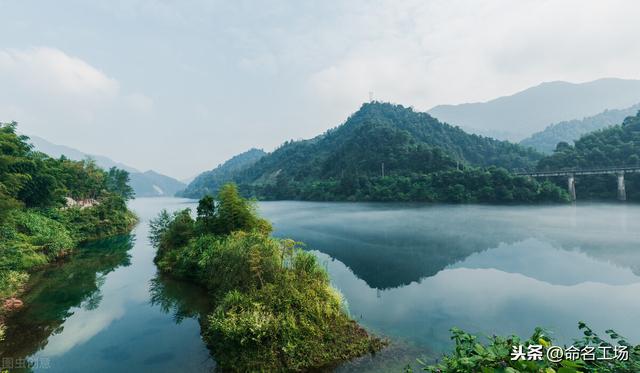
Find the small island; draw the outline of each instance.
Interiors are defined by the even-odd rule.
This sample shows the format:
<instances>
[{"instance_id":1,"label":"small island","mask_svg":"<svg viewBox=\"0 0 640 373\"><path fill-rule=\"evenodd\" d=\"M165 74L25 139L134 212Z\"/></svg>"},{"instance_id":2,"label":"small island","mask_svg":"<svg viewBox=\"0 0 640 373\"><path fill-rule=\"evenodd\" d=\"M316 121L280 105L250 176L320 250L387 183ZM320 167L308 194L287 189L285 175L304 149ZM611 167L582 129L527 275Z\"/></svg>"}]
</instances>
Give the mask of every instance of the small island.
<instances>
[{"instance_id":1,"label":"small island","mask_svg":"<svg viewBox=\"0 0 640 373\"><path fill-rule=\"evenodd\" d=\"M330 285L328 274L313 254L302 250L300 243L287 239L278 239L270 236L272 228L269 222L259 217L252 202L241 197L234 184L225 184L215 198L206 195L198 202L197 219L193 219L189 208L170 215L164 210L151 224L151 241L158 249L155 261L161 271L175 277L195 282L207 288L216 306L215 311L200 320L203 336L219 367L225 371L301 371L330 366L352 358L377 351L385 345L384 341L369 334L349 316L341 294Z\"/></svg>"}]
</instances>

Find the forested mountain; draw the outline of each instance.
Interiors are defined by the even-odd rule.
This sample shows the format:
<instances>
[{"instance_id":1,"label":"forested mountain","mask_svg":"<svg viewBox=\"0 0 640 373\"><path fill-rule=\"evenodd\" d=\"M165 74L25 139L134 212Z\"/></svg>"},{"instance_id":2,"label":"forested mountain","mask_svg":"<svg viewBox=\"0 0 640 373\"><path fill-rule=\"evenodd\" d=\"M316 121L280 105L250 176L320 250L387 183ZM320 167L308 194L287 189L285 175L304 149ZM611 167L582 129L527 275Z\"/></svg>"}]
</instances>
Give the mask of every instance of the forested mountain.
<instances>
[{"instance_id":1,"label":"forested mountain","mask_svg":"<svg viewBox=\"0 0 640 373\"><path fill-rule=\"evenodd\" d=\"M611 167L640 166L640 112L634 116L627 117L621 125L617 125L590 133L577 140L574 145L559 143L554 154L543 159L539 162L538 169L542 171L559 169ZM616 182L615 175L602 175L600 176L583 176L578 178L576 182L577 193L582 198L616 198ZM627 198L634 200L640 200L640 174L629 174L625 176L627 187Z\"/></svg>"},{"instance_id":2,"label":"forested mountain","mask_svg":"<svg viewBox=\"0 0 640 373\"><path fill-rule=\"evenodd\" d=\"M543 131L536 133L520 142L522 146L529 146L541 152L549 154L555 150L558 143L563 142L571 144L585 134L597 130L621 123L626 117L636 115L640 109L640 103L628 108L608 110L594 116L584 118L580 120L576 119L562 122L550 125Z\"/></svg>"},{"instance_id":3,"label":"forested mountain","mask_svg":"<svg viewBox=\"0 0 640 373\"><path fill-rule=\"evenodd\" d=\"M199 198L208 194L215 195L220 187L229 181L233 181L238 172L252 165L266 154L263 150L253 148L245 152L237 155L218 166L214 169L203 173L199 175L188 185L186 189L177 193L176 195L188 198Z\"/></svg>"},{"instance_id":4,"label":"forested mountain","mask_svg":"<svg viewBox=\"0 0 640 373\"><path fill-rule=\"evenodd\" d=\"M607 109L623 109L640 102L640 80L629 80L608 78L585 83L552 82L544 83L509 96L501 97L487 102L437 106L429 110L430 114L442 121L458 125L468 131L514 141L518 141L534 133L542 130L551 123L556 123L595 115Z\"/></svg>"},{"instance_id":5,"label":"forested mountain","mask_svg":"<svg viewBox=\"0 0 640 373\"><path fill-rule=\"evenodd\" d=\"M114 167L128 171L130 175L130 183L137 197L173 196L178 191L185 187L184 183L168 176L160 174L152 170L142 172L130 166L114 161L107 157L98 155L88 154L73 148L62 145L58 145L36 136L31 136L30 139L35 148L51 157L58 158L63 155L72 160L81 161L89 158L95 161L96 165L102 168L107 169Z\"/></svg>"},{"instance_id":6,"label":"forested mountain","mask_svg":"<svg viewBox=\"0 0 640 373\"><path fill-rule=\"evenodd\" d=\"M542 156L534 151L515 144L466 133L459 128L444 124L425 113L414 112L411 108L385 103L374 102L365 104L342 125L310 140L288 141L273 152L261 158L254 164L236 173L233 177L244 194L266 199L351 200L412 200L460 202L465 201L532 201L547 193L547 198L562 199L561 193L554 190L545 190L535 182L511 176L508 172L493 166L509 169L530 169ZM210 184L210 192L214 192L215 184Z\"/></svg>"}]
</instances>

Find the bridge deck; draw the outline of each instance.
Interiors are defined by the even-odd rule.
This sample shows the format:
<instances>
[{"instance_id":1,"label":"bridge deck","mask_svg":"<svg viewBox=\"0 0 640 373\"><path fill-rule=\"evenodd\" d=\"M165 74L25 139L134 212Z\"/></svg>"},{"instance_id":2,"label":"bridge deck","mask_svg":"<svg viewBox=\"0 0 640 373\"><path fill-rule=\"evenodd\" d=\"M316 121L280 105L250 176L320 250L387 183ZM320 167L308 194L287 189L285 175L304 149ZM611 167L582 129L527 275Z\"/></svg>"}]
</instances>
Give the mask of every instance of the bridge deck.
<instances>
[{"instance_id":1,"label":"bridge deck","mask_svg":"<svg viewBox=\"0 0 640 373\"><path fill-rule=\"evenodd\" d=\"M640 173L640 167L611 167L609 168L585 169L575 169L559 170L549 171L527 172L516 172L515 174L520 176L541 177L567 176L592 175L610 174L631 173Z\"/></svg>"}]
</instances>

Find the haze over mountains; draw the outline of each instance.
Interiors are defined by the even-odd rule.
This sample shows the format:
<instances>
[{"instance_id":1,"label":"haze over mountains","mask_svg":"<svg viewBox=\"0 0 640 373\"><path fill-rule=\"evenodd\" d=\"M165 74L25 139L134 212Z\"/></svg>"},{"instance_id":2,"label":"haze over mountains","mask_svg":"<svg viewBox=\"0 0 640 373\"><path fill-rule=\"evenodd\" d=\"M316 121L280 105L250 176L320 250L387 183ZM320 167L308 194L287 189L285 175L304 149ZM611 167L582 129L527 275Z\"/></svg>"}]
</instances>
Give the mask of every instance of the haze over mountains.
<instances>
[{"instance_id":1,"label":"haze over mountains","mask_svg":"<svg viewBox=\"0 0 640 373\"><path fill-rule=\"evenodd\" d=\"M543 83L514 94L479 103L468 103L456 105L438 105L427 112L442 121L459 126L470 132L512 141L519 141L546 128L550 124L593 116L606 110L627 108L640 102L640 80L608 78L584 83L571 83L559 81Z\"/></svg>"},{"instance_id":2,"label":"haze over mountains","mask_svg":"<svg viewBox=\"0 0 640 373\"><path fill-rule=\"evenodd\" d=\"M425 156L425 150L416 151L416 145L427 147L429 152L436 148L443 153L430 153L427 162L437 160L446 163L446 159L481 167L495 165L511 169L530 168L542 155L506 142L468 134L461 130L511 140L525 138L520 144L544 153L551 153L560 141L571 143L586 133L620 123L628 116L633 115L640 109L640 80L631 80L608 78L585 83L550 82L526 89L513 95L497 98L487 102L436 106L427 113L417 113L402 107L379 103L365 104L361 110L350 117L345 124L309 140L287 142L270 154L255 148L232 158L223 164L194 178L185 189L185 183L152 171L144 172L102 156L90 155L101 167L109 168L114 166L131 172L131 183L139 197L173 195L196 198L206 194L214 194L223 183L231 181L254 185L269 185L287 179L293 180L337 178L350 171L358 175L380 173L380 163L386 163L387 172L395 172L404 163L414 162L412 158ZM69 147L52 144L34 135L31 139L38 148L53 156L64 154L72 159L85 159L87 154ZM366 164L360 164L365 159L372 160Z\"/></svg>"},{"instance_id":3,"label":"haze over mountains","mask_svg":"<svg viewBox=\"0 0 640 373\"><path fill-rule=\"evenodd\" d=\"M97 165L105 169L113 167L126 170L130 173L130 184L133 188L137 197L149 197L172 196L178 191L184 188L185 184L175 179L165 175L160 174L152 170L142 172L128 165L118 162L104 156L89 154L67 146L55 144L37 136L29 136L32 143L36 149L52 157L57 158L63 155L72 160L82 160L88 158L94 159Z\"/></svg>"},{"instance_id":4,"label":"haze over mountains","mask_svg":"<svg viewBox=\"0 0 640 373\"><path fill-rule=\"evenodd\" d=\"M582 136L588 133L611 126L621 124L625 118L636 115L640 109L640 103L628 108L608 110L594 116L556 123L549 126L542 131L534 134L519 143L524 146L529 146L541 152L548 154L552 153L556 148L557 144L561 142L572 144Z\"/></svg>"}]
</instances>

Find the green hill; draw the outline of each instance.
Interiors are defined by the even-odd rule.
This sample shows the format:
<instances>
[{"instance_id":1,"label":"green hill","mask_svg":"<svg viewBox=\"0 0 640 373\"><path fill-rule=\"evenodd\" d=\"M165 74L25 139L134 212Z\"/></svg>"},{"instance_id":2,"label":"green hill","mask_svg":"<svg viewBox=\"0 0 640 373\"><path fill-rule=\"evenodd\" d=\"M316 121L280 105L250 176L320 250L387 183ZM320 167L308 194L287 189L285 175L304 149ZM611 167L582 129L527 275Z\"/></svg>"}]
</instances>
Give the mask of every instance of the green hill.
<instances>
[{"instance_id":1,"label":"green hill","mask_svg":"<svg viewBox=\"0 0 640 373\"><path fill-rule=\"evenodd\" d=\"M585 134L614 125L621 123L626 117L635 115L640 109L640 103L628 108L608 110L594 116L556 123L549 126L544 130L536 133L520 142L521 145L531 147L543 153L550 154L555 150L558 143L563 142L571 144Z\"/></svg>"},{"instance_id":2,"label":"green hill","mask_svg":"<svg viewBox=\"0 0 640 373\"><path fill-rule=\"evenodd\" d=\"M263 150L253 148L243 153L236 155L224 163L218 166L214 169L203 173L199 175L182 191L177 192L176 196L191 198L200 198L205 195L210 194L216 194L220 187L229 181L233 181L238 172L252 165L266 154Z\"/></svg>"},{"instance_id":3,"label":"green hill","mask_svg":"<svg viewBox=\"0 0 640 373\"><path fill-rule=\"evenodd\" d=\"M386 103L375 102L365 104L343 124L309 140L289 141L232 176L243 193L262 199L397 201L409 200L461 202L466 201L488 202L530 201L549 198L564 199L560 190L548 190L534 181L512 176L505 169L531 169L543 156L535 151L508 142L466 133L459 128L440 122L428 114L416 112L410 108ZM206 183L209 192L213 193L219 184Z\"/></svg>"},{"instance_id":4,"label":"green hill","mask_svg":"<svg viewBox=\"0 0 640 373\"><path fill-rule=\"evenodd\" d=\"M559 169L640 166L640 112L636 115L628 117L619 125L596 131L582 137L572 145L560 142L554 154L541 160L538 166L538 170L554 170ZM616 182L615 175L602 175L598 176L588 176L577 178L576 187L579 198L611 199L616 197ZM640 200L640 175L629 173L626 177L627 197L632 200Z\"/></svg>"}]
</instances>

